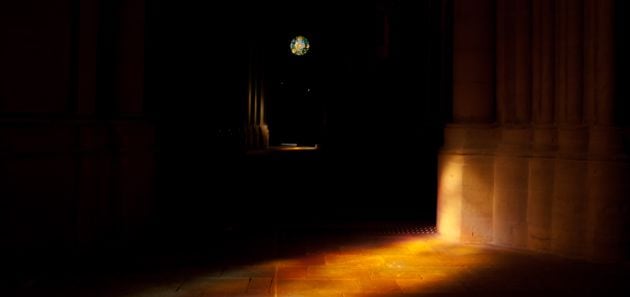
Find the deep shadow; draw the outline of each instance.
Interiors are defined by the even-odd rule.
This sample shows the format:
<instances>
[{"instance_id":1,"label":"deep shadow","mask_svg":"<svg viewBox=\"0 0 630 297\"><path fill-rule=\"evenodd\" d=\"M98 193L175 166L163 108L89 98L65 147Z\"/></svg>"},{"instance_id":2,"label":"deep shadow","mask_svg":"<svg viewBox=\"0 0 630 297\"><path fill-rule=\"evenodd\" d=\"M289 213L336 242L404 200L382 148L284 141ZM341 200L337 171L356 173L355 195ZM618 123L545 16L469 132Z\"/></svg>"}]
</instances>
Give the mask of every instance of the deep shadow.
<instances>
[{"instance_id":1,"label":"deep shadow","mask_svg":"<svg viewBox=\"0 0 630 297\"><path fill-rule=\"evenodd\" d=\"M436 152L441 143L442 114L440 100L448 86L442 73L444 38L441 34L442 7L435 1L426 1L412 8L404 3L302 4L282 3L222 8L221 14L211 18L203 17L211 7L196 3L195 8L173 1L163 1L162 8L154 19L150 58L156 71L154 83L150 84L152 105L159 116L160 208L167 227L178 229L178 225L206 230L236 224L286 224L310 222L377 220L406 220L431 223L435 222L436 194ZM318 151L250 153L244 145L248 68L248 52L254 49L261 52L272 146L288 142L319 146ZM296 34L303 34L311 40L311 52L303 57L291 56L288 43ZM286 102L308 89L310 103Z\"/></svg>"}]
</instances>

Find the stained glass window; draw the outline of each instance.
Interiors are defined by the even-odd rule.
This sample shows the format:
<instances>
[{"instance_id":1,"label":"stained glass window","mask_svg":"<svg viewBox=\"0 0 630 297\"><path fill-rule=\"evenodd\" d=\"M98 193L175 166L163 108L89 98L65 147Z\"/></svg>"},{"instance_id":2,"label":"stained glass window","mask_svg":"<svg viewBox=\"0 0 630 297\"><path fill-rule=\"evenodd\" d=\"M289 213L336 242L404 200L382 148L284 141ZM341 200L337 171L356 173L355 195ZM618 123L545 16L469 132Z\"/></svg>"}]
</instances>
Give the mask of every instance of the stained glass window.
<instances>
[{"instance_id":1,"label":"stained glass window","mask_svg":"<svg viewBox=\"0 0 630 297\"><path fill-rule=\"evenodd\" d=\"M303 36L295 36L297 37L293 38L290 44L291 53L295 55L300 56L305 55L308 51L310 47L310 44L307 38Z\"/></svg>"}]
</instances>

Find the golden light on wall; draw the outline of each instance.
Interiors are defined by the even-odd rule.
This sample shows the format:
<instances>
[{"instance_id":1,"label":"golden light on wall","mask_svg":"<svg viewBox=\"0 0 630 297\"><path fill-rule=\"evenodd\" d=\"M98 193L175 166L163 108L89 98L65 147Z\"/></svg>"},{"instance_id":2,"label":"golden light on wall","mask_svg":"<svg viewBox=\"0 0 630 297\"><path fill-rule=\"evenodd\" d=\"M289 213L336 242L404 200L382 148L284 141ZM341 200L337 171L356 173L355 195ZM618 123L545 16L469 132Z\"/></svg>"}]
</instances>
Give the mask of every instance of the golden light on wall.
<instances>
[{"instance_id":1,"label":"golden light on wall","mask_svg":"<svg viewBox=\"0 0 630 297\"><path fill-rule=\"evenodd\" d=\"M493 194L494 159L483 156L476 156L453 154L441 154L439 158L437 225L439 233L447 240L474 243L492 242L493 238L493 211Z\"/></svg>"},{"instance_id":2,"label":"golden light on wall","mask_svg":"<svg viewBox=\"0 0 630 297\"><path fill-rule=\"evenodd\" d=\"M440 234L447 240L456 241L460 239L462 210L462 183L464 166L462 156L441 156L439 177L438 184L438 197L437 226Z\"/></svg>"}]
</instances>

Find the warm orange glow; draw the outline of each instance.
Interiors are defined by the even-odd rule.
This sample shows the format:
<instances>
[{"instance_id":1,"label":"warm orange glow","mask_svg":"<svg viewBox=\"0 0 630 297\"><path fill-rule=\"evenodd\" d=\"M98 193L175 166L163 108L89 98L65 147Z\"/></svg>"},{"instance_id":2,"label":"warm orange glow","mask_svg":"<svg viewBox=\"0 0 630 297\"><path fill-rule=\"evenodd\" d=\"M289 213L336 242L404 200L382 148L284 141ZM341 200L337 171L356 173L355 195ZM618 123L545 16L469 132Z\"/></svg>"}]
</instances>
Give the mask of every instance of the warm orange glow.
<instances>
[{"instance_id":1,"label":"warm orange glow","mask_svg":"<svg viewBox=\"0 0 630 297\"><path fill-rule=\"evenodd\" d=\"M437 224L438 230L445 240L472 243L487 243L492 241L493 207L493 180L494 160L483 157L455 154L440 154L439 167Z\"/></svg>"},{"instance_id":2,"label":"warm orange glow","mask_svg":"<svg viewBox=\"0 0 630 297\"><path fill-rule=\"evenodd\" d=\"M437 216L438 220L437 225L439 233L447 240L455 241L459 240L461 231L462 203L462 193L463 161L461 156L443 156L443 160L441 160L441 164L438 189L438 209Z\"/></svg>"},{"instance_id":3,"label":"warm orange glow","mask_svg":"<svg viewBox=\"0 0 630 297\"><path fill-rule=\"evenodd\" d=\"M278 147L270 147L271 150L289 151L293 151L297 150L299 151L312 150L317 150L318 147L316 146L280 146Z\"/></svg>"},{"instance_id":4,"label":"warm orange glow","mask_svg":"<svg viewBox=\"0 0 630 297\"><path fill-rule=\"evenodd\" d=\"M250 155L261 155L266 154L271 152L286 151L316 151L319 149L318 146L270 146L266 149L253 150L246 152ZM265 126L262 127L266 127L266 124Z\"/></svg>"},{"instance_id":5,"label":"warm orange glow","mask_svg":"<svg viewBox=\"0 0 630 297\"><path fill-rule=\"evenodd\" d=\"M403 293L412 294L460 291L463 287L459 280L463 273L468 273L473 268L470 264L482 265L490 263L488 258L478 257L482 254L480 248L455 245L440 239L436 236L425 236L378 242L380 241L345 246L338 251L302 258L275 260L260 264L276 266L279 272L275 289L275 296L344 296L350 294L380 294L384 296ZM463 255L463 257L448 257L451 252L455 255Z\"/></svg>"},{"instance_id":6,"label":"warm orange glow","mask_svg":"<svg viewBox=\"0 0 630 297\"><path fill-rule=\"evenodd\" d=\"M344 296L356 294L377 294L382 297L403 294L448 293L464 291L462 279L476 267L491 265L490 257L480 248L453 244L431 235L419 237L382 237L356 243L339 243L340 247L328 251L314 252L302 257L276 259L240 267L235 267L222 271L201 273L183 282L178 288L178 292L186 296L226 296L255 295L280 297L307 296ZM145 290L128 296L148 296L149 292ZM155 291L160 288L150 288Z\"/></svg>"},{"instance_id":7,"label":"warm orange glow","mask_svg":"<svg viewBox=\"0 0 630 297\"><path fill-rule=\"evenodd\" d=\"M577 292L595 292L604 295L628 295L618 293L628 276L628 269L622 265L602 265L546 255L520 252L497 248L459 244L444 240L436 235L393 237L362 236L352 241L348 237L318 237L303 241L304 237L287 237L286 246L276 246L279 242L272 242L277 253L298 254L294 256L251 262L245 261L247 254L229 254L225 261L212 266L202 262L195 265L171 269L149 274L131 275L113 283L107 278L103 284L111 288L106 290L98 284L98 294L81 294L89 297L94 295L130 297L153 296L201 296L205 297L236 296L292 297L303 296L323 297L331 296L342 297L377 296L381 297L422 296L513 296L540 296L573 295ZM265 244L260 245L247 246L254 252L271 247ZM317 249L312 244L325 248Z\"/></svg>"}]
</instances>

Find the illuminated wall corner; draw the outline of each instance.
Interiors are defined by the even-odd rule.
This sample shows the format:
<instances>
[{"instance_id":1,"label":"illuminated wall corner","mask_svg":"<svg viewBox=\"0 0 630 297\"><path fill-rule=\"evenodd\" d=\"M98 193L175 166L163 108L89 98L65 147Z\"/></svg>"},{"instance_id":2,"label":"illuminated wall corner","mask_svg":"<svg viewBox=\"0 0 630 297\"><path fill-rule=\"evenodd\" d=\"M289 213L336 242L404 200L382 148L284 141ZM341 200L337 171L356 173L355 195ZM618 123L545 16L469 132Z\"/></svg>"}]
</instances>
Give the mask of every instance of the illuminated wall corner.
<instances>
[{"instance_id":1,"label":"illuminated wall corner","mask_svg":"<svg viewBox=\"0 0 630 297\"><path fill-rule=\"evenodd\" d=\"M447 154L442 154L439 156L438 181L437 226L439 234L445 239L451 241L459 241L461 236L461 224L462 202L463 197L462 186L463 156Z\"/></svg>"},{"instance_id":2,"label":"illuminated wall corner","mask_svg":"<svg viewBox=\"0 0 630 297\"><path fill-rule=\"evenodd\" d=\"M487 243L493 241L492 225L494 220L493 203L495 200L493 195L495 172L493 165L493 158L486 155L475 155L471 156L466 156L465 170L463 176L463 191L465 194L462 209L463 209L462 220L462 233L461 238L463 242L472 243Z\"/></svg>"},{"instance_id":3,"label":"illuminated wall corner","mask_svg":"<svg viewBox=\"0 0 630 297\"><path fill-rule=\"evenodd\" d=\"M446 128L445 139L445 145L440 153L439 159L438 192L438 231L445 239L471 243L488 243L492 242L493 206L494 157L489 153L494 150L495 130L490 126L472 126L452 125Z\"/></svg>"},{"instance_id":4,"label":"illuminated wall corner","mask_svg":"<svg viewBox=\"0 0 630 297\"><path fill-rule=\"evenodd\" d=\"M614 47L614 0L557 2L536 0L500 1L481 1L483 5L462 0L454 0L453 43L453 96L452 123L445 128L444 146L440 153L438 203L438 229L445 238L462 242L487 243L506 247L548 252L570 257L607 260L630 259L630 177L629 130L615 115L613 109L623 107L616 98ZM484 23L487 18L493 19L494 24ZM554 26L558 21L564 25L559 28Z\"/></svg>"}]
</instances>

